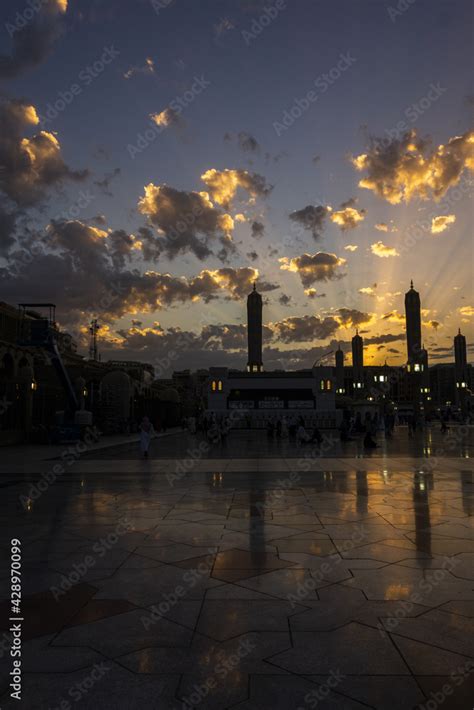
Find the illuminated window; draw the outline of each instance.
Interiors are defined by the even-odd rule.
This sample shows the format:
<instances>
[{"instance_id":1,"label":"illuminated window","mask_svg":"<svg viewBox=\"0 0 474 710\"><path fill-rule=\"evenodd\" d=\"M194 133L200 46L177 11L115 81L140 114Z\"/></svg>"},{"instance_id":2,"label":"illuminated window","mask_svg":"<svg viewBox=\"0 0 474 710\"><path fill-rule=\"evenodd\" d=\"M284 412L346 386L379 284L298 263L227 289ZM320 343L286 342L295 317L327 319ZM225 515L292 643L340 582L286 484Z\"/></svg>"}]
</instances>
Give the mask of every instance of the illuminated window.
<instances>
[{"instance_id":1,"label":"illuminated window","mask_svg":"<svg viewBox=\"0 0 474 710\"><path fill-rule=\"evenodd\" d=\"M327 391L331 391L332 387L332 381L328 379L326 382L326 389Z\"/></svg>"},{"instance_id":2,"label":"illuminated window","mask_svg":"<svg viewBox=\"0 0 474 710\"><path fill-rule=\"evenodd\" d=\"M213 380L212 383L212 391L214 391L215 392L217 388L217 384L216 381Z\"/></svg>"},{"instance_id":3,"label":"illuminated window","mask_svg":"<svg viewBox=\"0 0 474 710\"><path fill-rule=\"evenodd\" d=\"M218 390L221 391L222 391L223 388L223 384L221 380L219 380L218 383Z\"/></svg>"},{"instance_id":4,"label":"illuminated window","mask_svg":"<svg viewBox=\"0 0 474 710\"><path fill-rule=\"evenodd\" d=\"M320 387L321 391L324 391L325 386L325 382L326 381L322 380L320 382Z\"/></svg>"},{"instance_id":5,"label":"illuminated window","mask_svg":"<svg viewBox=\"0 0 474 710\"><path fill-rule=\"evenodd\" d=\"M416 363L415 363L414 367L414 371L417 372L418 372L422 369L421 368L420 364Z\"/></svg>"}]
</instances>

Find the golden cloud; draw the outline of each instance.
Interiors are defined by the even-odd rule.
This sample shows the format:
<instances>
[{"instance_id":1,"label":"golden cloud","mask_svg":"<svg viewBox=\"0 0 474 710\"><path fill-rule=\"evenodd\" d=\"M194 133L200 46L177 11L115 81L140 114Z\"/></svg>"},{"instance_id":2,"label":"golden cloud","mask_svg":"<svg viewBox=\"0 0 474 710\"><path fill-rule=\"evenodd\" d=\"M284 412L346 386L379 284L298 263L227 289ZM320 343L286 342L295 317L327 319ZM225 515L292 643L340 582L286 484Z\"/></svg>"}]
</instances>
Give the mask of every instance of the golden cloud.
<instances>
[{"instance_id":1,"label":"golden cloud","mask_svg":"<svg viewBox=\"0 0 474 710\"><path fill-rule=\"evenodd\" d=\"M343 231L349 229L356 228L357 224L365 219L365 209L360 210L354 207L349 206L334 212L330 215L330 219L335 223L339 225Z\"/></svg>"},{"instance_id":2,"label":"golden cloud","mask_svg":"<svg viewBox=\"0 0 474 710\"><path fill-rule=\"evenodd\" d=\"M381 258L386 258L390 257L399 256L399 252L395 248L384 245L382 241L375 242L371 246L371 250L373 254Z\"/></svg>"},{"instance_id":3,"label":"golden cloud","mask_svg":"<svg viewBox=\"0 0 474 710\"><path fill-rule=\"evenodd\" d=\"M285 257L278 259L281 265L280 269L298 273L304 287L310 287L317 281L327 281L340 278L346 274L339 273L338 269L347 263L346 259L339 257L332 253L319 252L312 255L306 253L300 256L292 258Z\"/></svg>"},{"instance_id":4,"label":"golden cloud","mask_svg":"<svg viewBox=\"0 0 474 710\"><path fill-rule=\"evenodd\" d=\"M432 219L431 230L433 234L444 232L448 227L456 221L456 215L441 215Z\"/></svg>"},{"instance_id":5,"label":"golden cloud","mask_svg":"<svg viewBox=\"0 0 474 710\"><path fill-rule=\"evenodd\" d=\"M347 244L349 245L344 246L344 250L352 252L354 252L358 249L358 245L357 245Z\"/></svg>"},{"instance_id":6,"label":"golden cloud","mask_svg":"<svg viewBox=\"0 0 474 710\"><path fill-rule=\"evenodd\" d=\"M408 202L415 197L426 199L432 196L437 200L443 196L449 188L457 184L465 170L474 171L474 132L467 132L461 136L450 138L447 144L442 144L433 150L429 151L429 142L418 138L414 129L404 134L402 138L382 147L376 141L368 152L352 158L352 162L357 171L366 171L367 176L359 181L359 186L372 191L392 204Z\"/></svg>"},{"instance_id":7,"label":"golden cloud","mask_svg":"<svg viewBox=\"0 0 474 710\"><path fill-rule=\"evenodd\" d=\"M251 173L245 170L224 169L222 172L215 169L209 169L200 177L209 189L213 200L228 210L239 188L247 192L250 197L250 202L254 202L257 196L267 196L273 187L267 185L264 177L255 173Z\"/></svg>"}]
</instances>

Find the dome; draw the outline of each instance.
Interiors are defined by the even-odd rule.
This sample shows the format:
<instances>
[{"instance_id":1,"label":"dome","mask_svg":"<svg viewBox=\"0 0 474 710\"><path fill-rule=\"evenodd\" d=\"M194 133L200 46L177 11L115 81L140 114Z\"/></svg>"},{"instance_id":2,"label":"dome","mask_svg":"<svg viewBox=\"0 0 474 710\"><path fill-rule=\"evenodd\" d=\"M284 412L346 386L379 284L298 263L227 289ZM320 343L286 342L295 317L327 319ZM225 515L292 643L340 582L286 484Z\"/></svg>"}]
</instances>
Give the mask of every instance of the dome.
<instances>
[{"instance_id":1,"label":"dome","mask_svg":"<svg viewBox=\"0 0 474 710\"><path fill-rule=\"evenodd\" d=\"M171 387L167 387L160 391L159 395L159 399L162 401L174 403L180 403L180 396L177 390Z\"/></svg>"}]
</instances>

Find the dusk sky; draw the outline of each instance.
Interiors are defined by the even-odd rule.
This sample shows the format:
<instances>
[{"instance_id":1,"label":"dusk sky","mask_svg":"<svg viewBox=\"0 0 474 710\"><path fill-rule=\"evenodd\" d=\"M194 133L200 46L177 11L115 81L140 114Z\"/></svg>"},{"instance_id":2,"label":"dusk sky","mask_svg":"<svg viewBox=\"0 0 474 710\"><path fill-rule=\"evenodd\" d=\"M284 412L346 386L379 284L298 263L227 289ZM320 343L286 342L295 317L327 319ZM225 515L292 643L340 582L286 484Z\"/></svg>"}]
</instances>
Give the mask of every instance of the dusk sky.
<instances>
[{"instance_id":1,"label":"dusk sky","mask_svg":"<svg viewBox=\"0 0 474 710\"><path fill-rule=\"evenodd\" d=\"M95 316L100 322L99 345L103 358L138 359L154 364L174 349L171 369L217 365L246 366L245 298L255 280L264 298L265 369L306 367L341 343L346 350L357 326L366 341L366 364L403 364L406 359L403 298L412 278L423 306L423 337L432 363L452 360L452 339L460 327L472 349L474 330L472 191L474 156L472 62L472 3L467 0L337 0L333 2L253 0L52 0L6 1L0 8L0 261L1 300L15 305L20 301L55 301L60 325L78 337L80 351L86 353L88 323Z\"/></svg>"}]
</instances>

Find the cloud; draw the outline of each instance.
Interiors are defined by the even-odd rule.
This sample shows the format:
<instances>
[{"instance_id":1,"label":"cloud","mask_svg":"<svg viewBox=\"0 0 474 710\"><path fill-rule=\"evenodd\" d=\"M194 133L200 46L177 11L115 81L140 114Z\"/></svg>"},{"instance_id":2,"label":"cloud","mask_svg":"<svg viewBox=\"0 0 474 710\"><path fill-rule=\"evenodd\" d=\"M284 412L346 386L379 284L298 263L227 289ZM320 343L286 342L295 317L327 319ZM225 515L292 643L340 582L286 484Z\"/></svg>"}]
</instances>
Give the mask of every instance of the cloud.
<instances>
[{"instance_id":1,"label":"cloud","mask_svg":"<svg viewBox=\"0 0 474 710\"><path fill-rule=\"evenodd\" d=\"M456 219L456 215L441 215L432 219L431 228L431 233L435 234L444 232L451 224L455 223Z\"/></svg>"},{"instance_id":2,"label":"cloud","mask_svg":"<svg viewBox=\"0 0 474 710\"><path fill-rule=\"evenodd\" d=\"M343 307L336 310L336 318L340 325L347 327L355 327L364 323L368 323L372 320L373 316L370 314L360 311L356 309L351 309Z\"/></svg>"},{"instance_id":3,"label":"cloud","mask_svg":"<svg viewBox=\"0 0 474 710\"><path fill-rule=\"evenodd\" d=\"M315 340L325 340L336 332L339 327L338 321L333 317L320 318L313 315L306 315L301 317L297 316L292 316L275 323L270 323L269 326L273 332L276 340L284 343L299 342L311 342Z\"/></svg>"},{"instance_id":4,"label":"cloud","mask_svg":"<svg viewBox=\"0 0 474 710\"><path fill-rule=\"evenodd\" d=\"M218 22L214 24L213 29L215 38L218 39L224 34L229 31L235 29L235 24L231 19L227 17L222 17Z\"/></svg>"},{"instance_id":5,"label":"cloud","mask_svg":"<svg viewBox=\"0 0 474 710\"><path fill-rule=\"evenodd\" d=\"M266 197L274 187L267 185L264 177L258 174L249 172L245 170L239 170L227 169L220 171L213 169L209 169L200 177L207 186L214 201L228 210L235 197L239 188L248 193L251 203L258 197Z\"/></svg>"},{"instance_id":6,"label":"cloud","mask_svg":"<svg viewBox=\"0 0 474 710\"><path fill-rule=\"evenodd\" d=\"M327 217L331 209L320 205L316 206L309 205L302 209L289 214L290 220L302 226L306 230L311 231L315 240L320 237Z\"/></svg>"},{"instance_id":7,"label":"cloud","mask_svg":"<svg viewBox=\"0 0 474 710\"><path fill-rule=\"evenodd\" d=\"M395 257L400 255L396 248L391 247L384 245L382 241L375 242L371 246L371 250L373 254L381 258Z\"/></svg>"},{"instance_id":8,"label":"cloud","mask_svg":"<svg viewBox=\"0 0 474 710\"><path fill-rule=\"evenodd\" d=\"M450 188L458 183L464 170L474 171L474 132L467 132L460 136L450 138L447 143L432 149L428 140L419 139L414 129L407 132L399 139L395 139L387 145L382 141L373 141L369 151L351 159L357 171L366 171L366 177L359 181L359 186L372 191L392 204L407 202L416 197L426 200L432 196L436 200L440 199Z\"/></svg>"},{"instance_id":9,"label":"cloud","mask_svg":"<svg viewBox=\"0 0 474 710\"><path fill-rule=\"evenodd\" d=\"M57 184L61 184L63 180L80 181L88 177L88 171L74 171L69 168L62 157L60 144L55 134L45 131L41 131L29 138L22 135L24 131L40 123L34 107L22 101L12 100L0 102L0 166L0 188L6 196L21 206L30 206L38 203L46 197L47 189Z\"/></svg>"},{"instance_id":10,"label":"cloud","mask_svg":"<svg viewBox=\"0 0 474 710\"><path fill-rule=\"evenodd\" d=\"M382 315L381 319L396 323L405 323L405 317L403 314L397 313L399 312L395 310L390 312L383 315Z\"/></svg>"},{"instance_id":11,"label":"cloud","mask_svg":"<svg viewBox=\"0 0 474 710\"><path fill-rule=\"evenodd\" d=\"M258 258L258 253L254 251L250 251L252 252L249 252L245 255L252 261L256 261Z\"/></svg>"},{"instance_id":12,"label":"cloud","mask_svg":"<svg viewBox=\"0 0 474 710\"><path fill-rule=\"evenodd\" d=\"M284 293L282 294L281 294L278 300L281 306L289 306L292 300L292 297Z\"/></svg>"},{"instance_id":13,"label":"cloud","mask_svg":"<svg viewBox=\"0 0 474 710\"><path fill-rule=\"evenodd\" d=\"M373 297L375 297L376 293L376 291L374 287L368 286L370 287L363 287L359 289L358 290L359 293Z\"/></svg>"},{"instance_id":14,"label":"cloud","mask_svg":"<svg viewBox=\"0 0 474 710\"><path fill-rule=\"evenodd\" d=\"M154 241L154 249L157 256L163 251L171 260L181 253L192 252L198 259L202 260L214 253L211 248L211 244L217 241L221 248L218 255L221 260L225 261L230 253L235 250L231 235L234 225L232 217L213 205L207 192L193 192L180 191L166 185L156 186L150 182L144 189L145 193L138 203L138 210L147 216L149 221L158 231L160 235ZM149 247L153 248L149 237Z\"/></svg>"},{"instance_id":15,"label":"cloud","mask_svg":"<svg viewBox=\"0 0 474 710\"><path fill-rule=\"evenodd\" d=\"M392 334L388 334L378 335L364 338L364 345L379 344L384 344L401 340L405 340L405 333Z\"/></svg>"},{"instance_id":16,"label":"cloud","mask_svg":"<svg viewBox=\"0 0 474 710\"><path fill-rule=\"evenodd\" d=\"M121 169L117 167L111 172L104 175L103 179L94 181L94 184L99 187L104 194L108 196L113 196L113 193L109 189L111 183L114 179L116 177L121 173Z\"/></svg>"},{"instance_id":17,"label":"cloud","mask_svg":"<svg viewBox=\"0 0 474 710\"><path fill-rule=\"evenodd\" d=\"M258 142L254 136L246 132L239 132L237 138L238 145L241 150L245 152L249 152L254 153L259 151L260 147Z\"/></svg>"},{"instance_id":18,"label":"cloud","mask_svg":"<svg viewBox=\"0 0 474 710\"><path fill-rule=\"evenodd\" d=\"M347 244L349 245L344 246L344 250L352 252L354 252L358 249L358 245L357 245Z\"/></svg>"},{"instance_id":19,"label":"cloud","mask_svg":"<svg viewBox=\"0 0 474 710\"><path fill-rule=\"evenodd\" d=\"M309 289L305 289L304 293L311 299L319 298L323 298L327 296L325 293L318 294L316 290L313 288L307 288Z\"/></svg>"},{"instance_id":20,"label":"cloud","mask_svg":"<svg viewBox=\"0 0 474 710\"><path fill-rule=\"evenodd\" d=\"M0 204L0 256L6 255L15 242L16 218L14 213L4 208Z\"/></svg>"},{"instance_id":21,"label":"cloud","mask_svg":"<svg viewBox=\"0 0 474 710\"><path fill-rule=\"evenodd\" d=\"M32 68L38 65L46 59L62 31L62 17L67 9L67 0L43 0L39 4L39 8L37 12L30 7L33 17L25 21L24 27L17 29L15 24L9 31L9 22L4 25L12 38L12 47L9 55L0 54L0 78L10 79L18 76L24 71Z\"/></svg>"},{"instance_id":22,"label":"cloud","mask_svg":"<svg viewBox=\"0 0 474 710\"><path fill-rule=\"evenodd\" d=\"M349 200L341 204L340 209L334 212L330 215L330 219L344 231L355 228L359 223L365 219L366 213L366 209L358 209L354 206L356 202L355 198L350 198Z\"/></svg>"},{"instance_id":23,"label":"cloud","mask_svg":"<svg viewBox=\"0 0 474 710\"><path fill-rule=\"evenodd\" d=\"M111 322L125 315L151 312L182 303L188 303L200 300L207 302L219 297L241 301L251 290L254 282L258 280L259 292L269 292L279 287L260 278L258 270L250 267L204 269L194 276L182 277L150 270L142 273L133 262L139 240L122 230L109 231L74 220L63 222L52 222L41 238L37 234L27 249L10 252L7 266L0 269L0 288L4 299L14 303L30 299L50 301L59 303L58 313L67 324L85 323L95 313L105 322ZM17 264L30 263L26 259L33 244L35 248L34 270L28 268L18 271Z\"/></svg>"},{"instance_id":24,"label":"cloud","mask_svg":"<svg viewBox=\"0 0 474 710\"><path fill-rule=\"evenodd\" d=\"M313 255L306 253L300 256L292 258L284 257L279 259L281 269L290 271L299 274L303 286L307 288L311 286L318 281L328 281L341 278L346 274L339 273L339 269L346 264L346 259L339 257L332 253L318 252Z\"/></svg>"},{"instance_id":25,"label":"cloud","mask_svg":"<svg viewBox=\"0 0 474 710\"><path fill-rule=\"evenodd\" d=\"M264 224L261 222L257 221L253 221L252 225L251 226L251 233L252 237L256 238L260 238L264 235L265 229Z\"/></svg>"},{"instance_id":26,"label":"cloud","mask_svg":"<svg viewBox=\"0 0 474 710\"><path fill-rule=\"evenodd\" d=\"M135 65L129 68L122 76L127 80L138 74L147 75L152 75L155 73L155 69L153 60L149 57L147 57L143 65Z\"/></svg>"},{"instance_id":27,"label":"cloud","mask_svg":"<svg viewBox=\"0 0 474 710\"><path fill-rule=\"evenodd\" d=\"M474 316L474 306L463 306L458 309L461 316L468 318Z\"/></svg>"},{"instance_id":28,"label":"cloud","mask_svg":"<svg viewBox=\"0 0 474 710\"><path fill-rule=\"evenodd\" d=\"M178 126L183 123L180 113L171 107L168 107L159 113L154 113L150 114L150 118L156 125L161 127Z\"/></svg>"}]
</instances>

